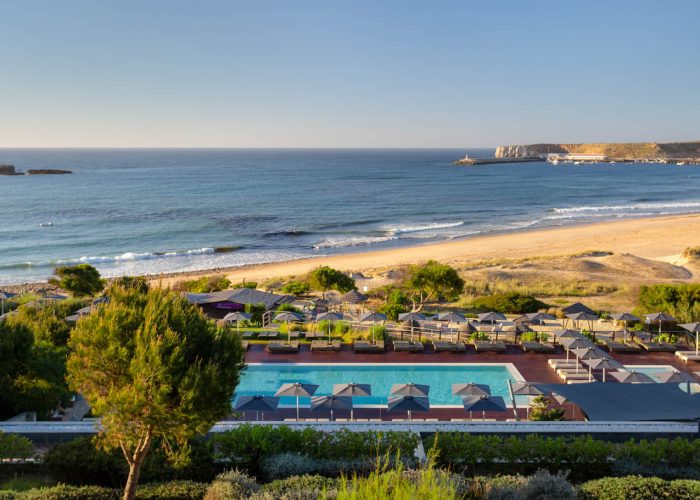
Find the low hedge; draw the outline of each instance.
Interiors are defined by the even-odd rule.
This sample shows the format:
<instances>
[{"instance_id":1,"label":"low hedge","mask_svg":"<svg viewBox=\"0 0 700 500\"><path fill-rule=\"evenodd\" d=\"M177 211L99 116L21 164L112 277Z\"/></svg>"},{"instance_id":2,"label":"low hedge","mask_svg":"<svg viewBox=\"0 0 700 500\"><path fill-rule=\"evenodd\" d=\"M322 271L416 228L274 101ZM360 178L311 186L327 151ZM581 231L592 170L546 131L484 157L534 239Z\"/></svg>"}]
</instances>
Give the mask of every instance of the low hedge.
<instances>
[{"instance_id":1,"label":"low hedge","mask_svg":"<svg viewBox=\"0 0 700 500\"><path fill-rule=\"evenodd\" d=\"M668 481L654 477L626 476L617 478L606 478L589 481L581 485L579 489L579 497L583 500L652 500L664 498L679 500L695 500L700 498L700 481L694 480L678 480Z\"/></svg>"},{"instance_id":2,"label":"low hedge","mask_svg":"<svg viewBox=\"0 0 700 500\"><path fill-rule=\"evenodd\" d=\"M266 457L285 453L300 454L315 459L352 462L358 460L364 460L391 452L392 455L408 460L412 458L419 439L415 434L404 432L381 432L377 431L355 432L343 429L330 433L310 428L295 430L285 426L262 426L244 425L237 428L211 437L215 452L215 458L229 464L230 467L237 467L245 470L255 477L260 477L262 472L261 465Z\"/></svg>"},{"instance_id":3,"label":"low hedge","mask_svg":"<svg viewBox=\"0 0 700 500\"><path fill-rule=\"evenodd\" d=\"M571 479L578 481L629 472L647 476L659 475L666 478L682 477L689 478L700 477L700 439L689 440L681 438L619 443L613 443L594 439L590 436L573 437L548 437L536 435L529 435L522 437L480 436L463 433L444 433L425 438L424 446L428 449L436 448L438 465L469 474L492 474L507 470L514 473L531 474L542 468L555 472L559 470L571 470Z\"/></svg>"}]
</instances>

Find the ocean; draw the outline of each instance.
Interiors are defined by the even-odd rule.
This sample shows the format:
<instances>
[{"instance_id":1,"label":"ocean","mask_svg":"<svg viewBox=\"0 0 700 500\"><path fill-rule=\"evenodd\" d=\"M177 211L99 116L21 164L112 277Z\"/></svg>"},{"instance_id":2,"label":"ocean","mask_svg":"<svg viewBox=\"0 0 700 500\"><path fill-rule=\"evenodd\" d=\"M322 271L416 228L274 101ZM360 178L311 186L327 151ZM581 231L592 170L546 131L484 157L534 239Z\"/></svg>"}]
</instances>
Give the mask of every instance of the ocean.
<instances>
[{"instance_id":1,"label":"ocean","mask_svg":"<svg viewBox=\"0 0 700 500\"><path fill-rule=\"evenodd\" d=\"M451 163L459 157L493 155L493 149L473 150L283 150L20 150L4 149L0 151L0 164L14 164L18 169L57 168L73 170L73 175L0 177L0 285L47 280L56 264L92 263L106 276L168 273L269 262L315 256L404 246L485 234L643 216L700 212L700 167L648 164L550 165L544 162L459 168Z\"/></svg>"}]
</instances>

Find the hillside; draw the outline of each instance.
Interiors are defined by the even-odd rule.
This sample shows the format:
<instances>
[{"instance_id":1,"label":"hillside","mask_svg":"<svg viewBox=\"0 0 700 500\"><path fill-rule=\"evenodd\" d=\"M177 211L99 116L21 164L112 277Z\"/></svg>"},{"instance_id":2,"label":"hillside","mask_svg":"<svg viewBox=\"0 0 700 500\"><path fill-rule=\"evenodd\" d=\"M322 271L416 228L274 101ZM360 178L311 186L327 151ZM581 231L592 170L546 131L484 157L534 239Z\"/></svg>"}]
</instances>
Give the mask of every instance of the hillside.
<instances>
[{"instance_id":1,"label":"hillside","mask_svg":"<svg viewBox=\"0 0 700 500\"><path fill-rule=\"evenodd\" d=\"M634 159L679 158L700 158L700 141L695 142L661 143L601 143L579 144L541 144L521 145L499 146L496 150L495 157L500 158L511 158L541 155L550 153L597 154L605 155L610 158L636 160Z\"/></svg>"}]
</instances>

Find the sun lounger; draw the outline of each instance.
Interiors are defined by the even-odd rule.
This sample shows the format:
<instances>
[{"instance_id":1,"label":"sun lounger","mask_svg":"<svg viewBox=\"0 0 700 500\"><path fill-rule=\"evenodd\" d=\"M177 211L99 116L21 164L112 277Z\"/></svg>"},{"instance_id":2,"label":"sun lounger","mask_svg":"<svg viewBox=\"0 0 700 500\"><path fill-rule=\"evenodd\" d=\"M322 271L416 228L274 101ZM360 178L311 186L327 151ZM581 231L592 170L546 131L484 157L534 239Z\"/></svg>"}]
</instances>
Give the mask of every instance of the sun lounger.
<instances>
[{"instance_id":1,"label":"sun lounger","mask_svg":"<svg viewBox=\"0 0 700 500\"><path fill-rule=\"evenodd\" d=\"M297 420L294 418L286 418L285 417L284 422L294 422Z\"/></svg>"},{"instance_id":2,"label":"sun lounger","mask_svg":"<svg viewBox=\"0 0 700 500\"><path fill-rule=\"evenodd\" d=\"M546 353L551 353L555 352L555 348L553 345L532 341L526 341L521 343L521 347L525 352Z\"/></svg>"},{"instance_id":3,"label":"sun lounger","mask_svg":"<svg viewBox=\"0 0 700 500\"><path fill-rule=\"evenodd\" d=\"M550 361L554 361L554 363L550 363L550 367L555 370L560 369L575 368L580 365L577 360L573 359L568 361L564 360L548 360Z\"/></svg>"},{"instance_id":4,"label":"sun lounger","mask_svg":"<svg viewBox=\"0 0 700 500\"><path fill-rule=\"evenodd\" d=\"M578 381L588 381L593 377L590 377L588 373L584 371L580 371L577 375L575 372L569 373L567 372L559 373L560 378L565 382L568 383L575 380Z\"/></svg>"},{"instance_id":5,"label":"sun lounger","mask_svg":"<svg viewBox=\"0 0 700 500\"><path fill-rule=\"evenodd\" d=\"M251 331L246 331L242 334L242 338L245 339L250 339L255 337L256 333Z\"/></svg>"},{"instance_id":6,"label":"sun lounger","mask_svg":"<svg viewBox=\"0 0 700 500\"><path fill-rule=\"evenodd\" d=\"M394 341L393 346L394 350L398 352L423 352L424 348L423 344L419 342L417 343L412 343L408 341Z\"/></svg>"},{"instance_id":7,"label":"sun lounger","mask_svg":"<svg viewBox=\"0 0 700 500\"><path fill-rule=\"evenodd\" d=\"M616 341L608 340L605 344L610 353L625 353L630 354L637 353L641 352L641 348L635 344L628 344Z\"/></svg>"},{"instance_id":8,"label":"sun lounger","mask_svg":"<svg viewBox=\"0 0 700 500\"><path fill-rule=\"evenodd\" d=\"M445 341L432 341L432 344L436 352L463 352L467 350L465 344Z\"/></svg>"},{"instance_id":9,"label":"sun lounger","mask_svg":"<svg viewBox=\"0 0 700 500\"><path fill-rule=\"evenodd\" d=\"M469 422L469 420L467 419L453 418L449 420L452 422Z\"/></svg>"},{"instance_id":10,"label":"sun lounger","mask_svg":"<svg viewBox=\"0 0 700 500\"><path fill-rule=\"evenodd\" d=\"M315 340L311 342L310 350L313 352L318 352L341 351L341 341L333 341L329 343L327 340Z\"/></svg>"},{"instance_id":11,"label":"sun lounger","mask_svg":"<svg viewBox=\"0 0 700 500\"><path fill-rule=\"evenodd\" d=\"M501 341L474 341L472 342L477 352L505 352L506 348L505 344Z\"/></svg>"},{"instance_id":12,"label":"sun lounger","mask_svg":"<svg viewBox=\"0 0 700 500\"><path fill-rule=\"evenodd\" d=\"M549 366L555 368L557 365L562 364L576 363L576 360L571 358L569 360L565 359L557 359L553 358L548 360L548 362Z\"/></svg>"},{"instance_id":13,"label":"sun lounger","mask_svg":"<svg viewBox=\"0 0 700 500\"><path fill-rule=\"evenodd\" d=\"M369 342L365 341L355 341L353 345L354 351L358 353L383 353L385 349L384 341L378 341L373 344Z\"/></svg>"},{"instance_id":14,"label":"sun lounger","mask_svg":"<svg viewBox=\"0 0 700 500\"><path fill-rule=\"evenodd\" d=\"M692 361L700 361L700 354L695 354L695 351L676 351L675 356L687 363L687 362Z\"/></svg>"},{"instance_id":15,"label":"sun lounger","mask_svg":"<svg viewBox=\"0 0 700 500\"><path fill-rule=\"evenodd\" d=\"M291 331L293 332L289 332L288 337L294 339L298 339L300 336L300 332L298 331Z\"/></svg>"},{"instance_id":16,"label":"sun lounger","mask_svg":"<svg viewBox=\"0 0 700 500\"><path fill-rule=\"evenodd\" d=\"M272 341L267 346L268 352L273 353L297 353L299 346L299 341L293 341L288 343L281 341Z\"/></svg>"},{"instance_id":17,"label":"sun lounger","mask_svg":"<svg viewBox=\"0 0 700 500\"><path fill-rule=\"evenodd\" d=\"M676 347L666 342L657 342L637 340L638 345L648 352L675 352L677 351Z\"/></svg>"},{"instance_id":18,"label":"sun lounger","mask_svg":"<svg viewBox=\"0 0 700 500\"><path fill-rule=\"evenodd\" d=\"M261 332L258 336L259 338L276 339L280 333L276 331L270 331L268 332Z\"/></svg>"}]
</instances>

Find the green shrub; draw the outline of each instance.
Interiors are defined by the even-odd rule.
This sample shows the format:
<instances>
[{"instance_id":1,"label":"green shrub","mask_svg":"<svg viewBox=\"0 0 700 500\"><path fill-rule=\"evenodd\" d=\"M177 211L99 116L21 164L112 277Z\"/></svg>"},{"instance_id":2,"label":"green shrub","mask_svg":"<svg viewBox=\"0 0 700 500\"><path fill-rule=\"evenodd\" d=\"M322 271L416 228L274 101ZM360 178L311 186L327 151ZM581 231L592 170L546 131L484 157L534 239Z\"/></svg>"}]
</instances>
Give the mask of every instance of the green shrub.
<instances>
[{"instance_id":1,"label":"green shrub","mask_svg":"<svg viewBox=\"0 0 700 500\"><path fill-rule=\"evenodd\" d=\"M221 276L205 276L196 279L179 281L172 288L178 291L185 291L193 293L208 293L230 289L231 285L230 281L225 276L219 275Z\"/></svg>"},{"instance_id":2,"label":"green shrub","mask_svg":"<svg viewBox=\"0 0 700 500\"><path fill-rule=\"evenodd\" d=\"M565 474L560 472L554 475L545 470L539 470L529 478L525 491L525 495L528 500L575 500L577 496L576 489L568 481Z\"/></svg>"},{"instance_id":3,"label":"green shrub","mask_svg":"<svg viewBox=\"0 0 700 500\"><path fill-rule=\"evenodd\" d=\"M26 459L31 457L34 453L34 445L30 440L17 434L9 433L4 433L0 430L0 461L7 459Z\"/></svg>"},{"instance_id":4,"label":"green shrub","mask_svg":"<svg viewBox=\"0 0 700 500\"><path fill-rule=\"evenodd\" d=\"M663 311L668 313L675 317L682 323L700 321L700 284L695 283L691 284L684 284L668 285L662 284L646 286L641 286L638 300L639 306L638 313L651 313L659 311Z\"/></svg>"},{"instance_id":5,"label":"green shrub","mask_svg":"<svg viewBox=\"0 0 700 500\"><path fill-rule=\"evenodd\" d=\"M407 307L401 304L385 304L378 309L378 312L385 314L390 321L398 321L398 317L399 315L408 311Z\"/></svg>"},{"instance_id":6,"label":"green shrub","mask_svg":"<svg viewBox=\"0 0 700 500\"><path fill-rule=\"evenodd\" d=\"M55 486L30 490L16 494L16 500L117 500L121 498L121 493L119 490L95 486L76 486L61 484Z\"/></svg>"},{"instance_id":7,"label":"green shrub","mask_svg":"<svg viewBox=\"0 0 700 500\"><path fill-rule=\"evenodd\" d=\"M549 339L549 335L545 332L525 332L520 335L521 341L526 342L532 341L536 341L547 342Z\"/></svg>"},{"instance_id":8,"label":"green shrub","mask_svg":"<svg viewBox=\"0 0 700 500\"><path fill-rule=\"evenodd\" d=\"M216 453L216 458L228 462L234 467L239 467L257 478L261 474L260 465L263 458L282 453L292 453L303 454L316 459L350 460L376 456L391 449L405 459L411 459L418 442L418 436L407 432L381 432L377 431L353 432L346 429L340 429L332 433L327 433L311 428L296 430L286 426L279 427L243 425L235 429L213 436L212 440Z\"/></svg>"},{"instance_id":9,"label":"green shrub","mask_svg":"<svg viewBox=\"0 0 700 500\"><path fill-rule=\"evenodd\" d=\"M285 479L273 481L263 486L260 492L260 497L266 499L284 500L289 499L302 500L306 499L313 500L326 496L326 498L335 498L335 492L338 482L336 479L329 478L317 475L306 475L304 476L296 476ZM258 498L257 494L254 498Z\"/></svg>"},{"instance_id":10,"label":"green shrub","mask_svg":"<svg viewBox=\"0 0 700 500\"><path fill-rule=\"evenodd\" d=\"M159 500L163 499L174 500L199 500L203 498L209 486L205 483L199 483L187 480L166 482L146 484L138 486L136 496L137 500Z\"/></svg>"},{"instance_id":11,"label":"green shrub","mask_svg":"<svg viewBox=\"0 0 700 500\"><path fill-rule=\"evenodd\" d=\"M371 470L373 466L372 457L352 459L313 458L307 455L296 453L282 453L266 457L260 460L261 477L268 481L287 478L291 476L316 475L331 477L336 477L343 473L354 471L359 473Z\"/></svg>"},{"instance_id":12,"label":"green shrub","mask_svg":"<svg viewBox=\"0 0 700 500\"><path fill-rule=\"evenodd\" d=\"M667 498L677 500L694 500L700 497L700 481L686 480L667 481L654 477L648 478L637 476L628 476L617 478L606 478L589 481L582 484L579 489L581 498L585 500L641 500Z\"/></svg>"},{"instance_id":13,"label":"green shrub","mask_svg":"<svg viewBox=\"0 0 700 500\"><path fill-rule=\"evenodd\" d=\"M221 473L212 483L207 490L203 500L231 500L246 499L259 490L260 486L255 480L246 474L236 469Z\"/></svg>"},{"instance_id":14,"label":"green shrub","mask_svg":"<svg viewBox=\"0 0 700 500\"><path fill-rule=\"evenodd\" d=\"M281 289L283 293L292 295L297 296L303 296L309 293L310 289L310 285L306 282L298 281L293 281L285 284Z\"/></svg>"},{"instance_id":15,"label":"green shrub","mask_svg":"<svg viewBox=\"0 0 700 500\"><path fill-rule=\"evenodd\" d=\"M509 314L523 314L535 312L548 306L534 297L525 295L515 292L507 292L482 297L477 299L472 302L471 306L476 309L492 311L496 311Z\"/></svg>"},{"instance_id":16,"label":"green shrub","mask_svg":"<svg viewBox=\"0 0 700 500\"><path fill-rule=\"evenodd\" d=\"M284 303L280 305L279 305L276 311L278 313L284 312L287 311L297 313L301 313L301 310L290 303Z\"/></svg>"}]
</instances>

